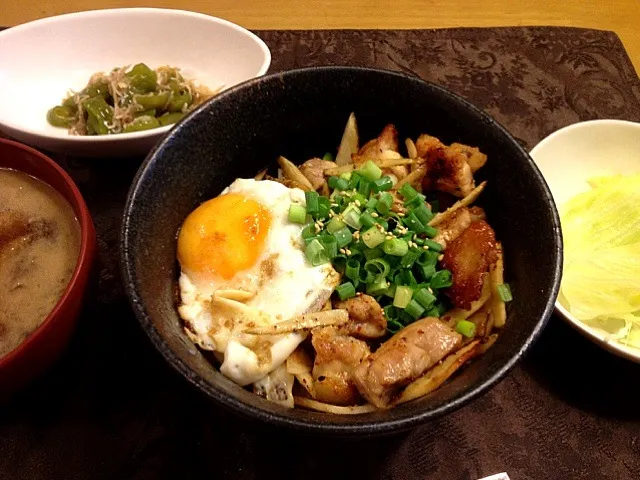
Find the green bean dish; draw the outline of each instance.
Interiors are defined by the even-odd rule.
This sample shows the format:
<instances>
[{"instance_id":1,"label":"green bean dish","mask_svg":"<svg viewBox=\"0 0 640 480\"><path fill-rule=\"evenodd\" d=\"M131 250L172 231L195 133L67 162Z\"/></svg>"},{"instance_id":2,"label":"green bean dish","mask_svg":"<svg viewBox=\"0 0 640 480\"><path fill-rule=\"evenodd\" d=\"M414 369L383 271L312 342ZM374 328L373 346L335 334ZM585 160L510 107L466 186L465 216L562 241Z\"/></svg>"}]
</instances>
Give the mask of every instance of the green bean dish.
<instances>
[{"instance_id":1,"label":"green bean dish","mask_svg":"<svg viewBox=\"0 0 640 480\"><path fill-rule=\"evenodd\" d=\"M107 75L101 72L93 75L84 89L78 92L71 91L61 104L50 109L47 114L47 121L54 127L67 128L72 135L103 135L134 132L157 128L175 123L191 110L217 93L184 78L177 67L162 66L154 70L143 63L114 69Z\"/></svg>"}]
</instances>

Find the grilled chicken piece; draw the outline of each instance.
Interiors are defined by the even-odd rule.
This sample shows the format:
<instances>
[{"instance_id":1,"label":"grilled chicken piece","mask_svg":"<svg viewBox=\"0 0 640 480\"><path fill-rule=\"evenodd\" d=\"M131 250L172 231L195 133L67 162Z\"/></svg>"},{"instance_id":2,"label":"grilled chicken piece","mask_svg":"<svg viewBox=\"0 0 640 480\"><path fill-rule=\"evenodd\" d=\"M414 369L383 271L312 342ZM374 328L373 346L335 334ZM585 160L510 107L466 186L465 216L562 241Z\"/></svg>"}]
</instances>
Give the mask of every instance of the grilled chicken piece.
<instances>
[{"instance_id":1,"label":"grilled chicken piece","mask_svg":"<svg viewBox=\"0 0 640 480\"><path fill-rule=\"evenodd\" d=\"M387 326L387 321L384 315L382 308L374 298L366 294L362 294L344 301L338 301L334 307L338 309L346 309L349 315L349 323L341 329L347 334L364 339L372 339L381 337L385 335Z\"/></svg>"},{"instance_id":2,"label":"grilled chicken piece","mask_svg":"<svg viewBox=\"0 0 640 480\"><path fill-rule=\"evenodd\" d=\"M321 401L337 405L355 405L360 399L360 395L352 380L353 372L370 353L368 345L362 341L339 333L335 327L325 327L312 332L312 344L316 352L312 375L314 379L315 399Z\"/></svg>"},{"instance_id":3,"label":"grilled chicken piece","mask_svg":"<svg viewBox=\"0 0 640 480\"><path fill-rule=\"evenodd\" d=\"M458 237L465 230L469 227L472 222L472 216L469 209L466 207L462 207L452 213L454 214L438 226L438 234L432 239L441 244L445 250L447 245Z\"/></svg>"},{"instance_id":4,"label":"grilled chicken piece","mask_svg":"<svg viewBox=\"0 0 640 480\"><path fill-rule=\"evenodd\" d=\"M487 156L480 152L479 148L457 143L453 143L447 147L437 138L429 135L423 134L417 140L415 144L418 156L425 159L434 151L440 149L446 149L455 154L462 154L473 173L480 169L487 162Z\"/></svg>"},{"instance_id":5,"label":"grilled chicken piece","mask_svg":"<svg viewBox=\"0 0 640 480\"><path fill-rule=\"evenodd\" d=\"M377 138L371 140L364 145L353 158L354 165L358 166L364 163L368 160L380 160L397 159L402 158L398 150L398 133L394 125L388 124ZM398 180L404 178L409 172L408 166L402 165L382 169L384 175L393 175Z\"/></svg>"},{"instance_id":6,"label":"grilled chicken piece","mask_svg":"<svg viewBox=\"0 0 640 480\"><path fill-rule=\"evenodd\" d=\"M420 376L448 354L456 349L461 345L462 337L436 317L427 317L409 325L401 330L380 346L377 351L367 357L363 363L355 369L354 381L361 395L376 407L381 408L386 407L395 394L402 388Z\"/></svg>"},{"instance_id":7,"label":"grilled chicken piece","mask_svg":"<svg viewBox=\"0 0 640 480\"><path fill-rule=\"evenodd\" d=\"M480 298L484 281L490 266L497 260L497 248L495 234L493 230L485 220L479 220L474 222L452 242L448 246L443 255L441 267L452 271L452 286L446 291L456 308L469 309L472 302Z\"/></svg>"},{"instance_id":8,"label":"grilled chicken piece","mask_svg":"<svg viewBox=\"0 0 640 480\"><path fill-rule=\"evenodd\" d=\"M472 172L474 173L482 167L486 163L487 159L487 155L481 153L477 147L472 147L467 145L456 143L452 143L449 147L450 150L456 153L460 153L466 157L466 161L470 167Z\"/></svg>"},{"instance_id":9,"label":"grilled chicken piece","mask_svg":"<svg viewBox=\"0 0 640 480\"><path fill-rule=\"evenodd\" d=\"M469 213L470 211L472 221L481 220L485 220L486 218L486 214L483 208L482 208L478 206L474 206L469 208Z\"/></svg>"},{"instance_id":10,"label":"grilled chicken piece","mask_svg":"<svg viewBox=\"0 0 640 480\"><path fill-rule=\"evenodd\" d=\"M427 174L424 179L423 183L423 187L427 189L437 190L445 192L457 197L465 197L475 188L475 184L471 168L466 161L466 156L462 153L454 151L446 147L432 150L428 153L426 158Z\"/></svg>"},{"instance_id":11,"label":"grilled chicken piece","mask_svg":"<svg viewBox=\"0 0 640 480\"><path fill-rule=\"evenodd\" d=\"M337 164L334 162L317 158L313 158L303 163L299 168L301 172L310 182L315 190L319 189L325 181L324 170L331 168L337 167Z\"/></svg>"}]
</instances>

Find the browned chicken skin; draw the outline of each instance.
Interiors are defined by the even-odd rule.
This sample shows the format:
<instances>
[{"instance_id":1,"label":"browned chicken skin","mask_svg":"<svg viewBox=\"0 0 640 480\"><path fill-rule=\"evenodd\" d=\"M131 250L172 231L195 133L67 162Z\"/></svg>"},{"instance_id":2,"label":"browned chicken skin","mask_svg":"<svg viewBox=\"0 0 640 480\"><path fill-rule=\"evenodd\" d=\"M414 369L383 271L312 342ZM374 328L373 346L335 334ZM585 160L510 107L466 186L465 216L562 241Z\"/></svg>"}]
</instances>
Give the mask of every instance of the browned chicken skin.
<instances>
[{"instance_id":1,"label":"browned chicken skin","mask_svg":"<svg viewBox=\"0 0 640 480\"><path fill-rule=\"evenodd\" d=\"M462 207L457 210L446 220L439 225L438 226L438 234L432 239L441 244L445 249L448 244L454 240L466 229L467 229L472 222L472 216L470 211L467 207Z\"/></svg>"},{"instance_id":2,"label":"browned chicken skin","mask_svg":"<svg viewBox=\"0 0 640 480\"><path fill-rule=\"evenodd\" d=\"M361 147L357 154L353 158L354 164L358 166L364 163L368 160L379 160L392 158L388 156L390 152L398 153L399 144L398 143L398 133L394 125L389 124L385 126L380 135L375 139L371 140ZM384 174L393 174L398 180L403 178L410 172L407 166L402 165L382 169ZM396 158L400 158L399 153Z\"/></svg>"},{"instance_id":3,"label":"browned chicken skin","mask_svg":"<svg viewBox=\"0 0 640 480\"><path fill-rule=\"evenodd\" d=\"M436 317L427 317L409 325L401 330L379 347L377 351L369 355L361 365L356 368L353 377L355 384L362 396L379 409L386 407L395 394L403 387L420 376L448 354L458 348L462 340L461 336Z\"/></svg>"},{"instance_id":4,"label":"browned chicken skin","mask_svg":"<svg viewBox=\"0 0 640 480\"><path fill-rule=\"evenodd\" d=\"M315 399L320 401L337 405L354 405L361 399L360 395L352 380L353 372L370 352L368 345L364 342L349 336L340 334L335 327L326 327L313 331L312 344L316 352L312 374L314 379Z\"/></svg>"},{"instance_id":5,"label":"browned chicken skin","mask_svg":"<svg viewBox=\"0 0 640 480\"><path fill-rule=\"evenodd\" d=\"M341 329L347 334L364 339L370 339L379 338L385 335L387 326L387 322L382 308L374 298L366 294L362 294L344 301L339 301L333 306L338 309L346 309L349 315L349 323Z\"/></svg>"},{"instance_id":6,"label":"browned chicken skin","mask_svg":"<svg viewBox=\"0 0 640 480\"><path fill-rule=\"evenodd\" d=\"M483 220L476 220L454 240L448 246L443 255L442 267L451 271L453 285L448 289L447 293L456 307L464 309L470 308L472 302L480 298L485 277L490 267L497 259L497 251L495 233L489 224Z\"/></svg>"},{"instance_id":7,"label":"browned chicken skin","mask_svg":"<svg viewBox=\"0 0 640 480\"><path fill-rule=\"evenodd\" d=\"M325 181L324 170L331 168L337 167L336 163L334 162L317 158L313 158L303 163L299 168L302 173L311 183L315 190L319 189Z\"/></svg>"}]
</instances>

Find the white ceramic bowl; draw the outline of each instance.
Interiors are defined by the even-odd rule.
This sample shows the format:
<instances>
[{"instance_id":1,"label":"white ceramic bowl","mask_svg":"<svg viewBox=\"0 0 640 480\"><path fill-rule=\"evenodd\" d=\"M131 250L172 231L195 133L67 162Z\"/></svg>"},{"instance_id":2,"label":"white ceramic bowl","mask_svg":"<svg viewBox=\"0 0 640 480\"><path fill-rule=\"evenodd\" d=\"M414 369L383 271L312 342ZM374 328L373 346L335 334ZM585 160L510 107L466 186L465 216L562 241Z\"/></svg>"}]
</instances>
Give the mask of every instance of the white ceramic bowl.
<instances>
[{"instance_id":1,"label":"white ceramic bowl","mask_svg":"<svg viewBox=\"0 0 640 480\"><path fill-rule=\"evenodd\" d=\"M100 157L115 157L146 154L171 126L141 132L87 137L69 135L65 129L52 127L47 123L46 114L51 107L59 104L69 89L81 90L92 74L99 71L109 71L115 67L143 62L154 68L163 65L179 66L185 76L211 88L229 87L265 73L270 65L271 55L265 43L251 32L230 22L202 14L178 10L146 8L132 8L81 12L38 20L0 32L0 130L24 142L43 149L73 155Z\"/></svg>"},{"instance_id":2,"label":"white ceramic bowl","mask_svg":"<svg viewBox=\"0 0 640 480\"><path fill-rule=\"evenodd\" d=\"M586 179L604 175L640 173L640 123L617 120L594 120L578 123L558 130L540 142L530 153L546 180L559 210L572 197L590 189ZM573 317L558 299L555 309L573 326L590 339L613 353L640 363L640 349L626 346L611 340L604 330L590 327Z\"/></svg>"}]
</instances>

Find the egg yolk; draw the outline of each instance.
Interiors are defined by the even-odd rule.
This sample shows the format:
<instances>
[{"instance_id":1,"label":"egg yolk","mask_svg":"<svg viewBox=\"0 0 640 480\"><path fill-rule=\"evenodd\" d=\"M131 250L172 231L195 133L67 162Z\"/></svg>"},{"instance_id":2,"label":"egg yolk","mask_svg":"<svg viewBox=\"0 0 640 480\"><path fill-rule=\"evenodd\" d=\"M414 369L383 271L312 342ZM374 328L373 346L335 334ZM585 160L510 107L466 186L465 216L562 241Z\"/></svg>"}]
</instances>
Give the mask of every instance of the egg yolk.
<instances>
[{"instance_id":1,"label":"egg yolk","mask_svg":"<svg viewBox=\"0 0 640 480\"><path fill-rule=\"evenodd\" d=\"M247 269L254 265L263 248L271 223L271 216L269 210L259 203L240 194L230 193L212 199L202 204L187 217L182 226L178 239L178 259L183 270L220 276L226 279L232 278L236 273Z\"/></svg>"}]
</instances>

